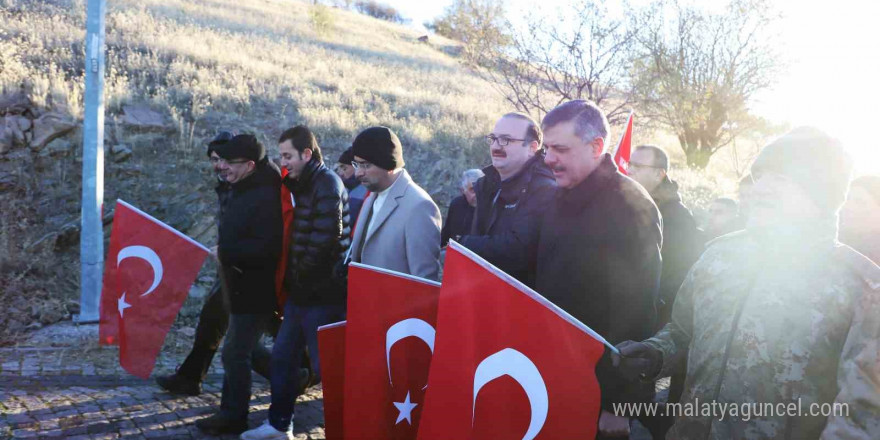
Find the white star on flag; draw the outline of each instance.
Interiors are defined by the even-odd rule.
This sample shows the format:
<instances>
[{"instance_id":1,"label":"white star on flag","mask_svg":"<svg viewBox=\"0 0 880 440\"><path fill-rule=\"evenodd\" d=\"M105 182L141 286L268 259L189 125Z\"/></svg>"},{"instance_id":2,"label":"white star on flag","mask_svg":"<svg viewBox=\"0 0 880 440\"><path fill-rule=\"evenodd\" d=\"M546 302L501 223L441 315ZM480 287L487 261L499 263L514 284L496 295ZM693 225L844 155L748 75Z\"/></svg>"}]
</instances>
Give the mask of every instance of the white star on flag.
<instances>
[{"instance_id":1,"label":"white star on flag","mask_svg":"<svg viewBox=\"0 0 880 440\"><path fill-rule=\"evenodd\" d=\"M411 417L411 411L419 404L411 403L410 398L410 393L408 392L404 402L393 402L394 406L400 411L399 415L394 425L401 423L400 422L405 419L410 425L412 424Z\"/></svg>"},{"instance_id":2,"label":"white star on flag","mask_svg":"<svg viewBox=\"0 0 880 440\"><path fill-rule=\"evenodd\" d=\"M124 317L124 310L131 307L131 305L125 302L125 293L123 293L123 295L119 298L117 306L118 306L118 311L120 315L121 318Z\"/></svg>"}]
</instances>

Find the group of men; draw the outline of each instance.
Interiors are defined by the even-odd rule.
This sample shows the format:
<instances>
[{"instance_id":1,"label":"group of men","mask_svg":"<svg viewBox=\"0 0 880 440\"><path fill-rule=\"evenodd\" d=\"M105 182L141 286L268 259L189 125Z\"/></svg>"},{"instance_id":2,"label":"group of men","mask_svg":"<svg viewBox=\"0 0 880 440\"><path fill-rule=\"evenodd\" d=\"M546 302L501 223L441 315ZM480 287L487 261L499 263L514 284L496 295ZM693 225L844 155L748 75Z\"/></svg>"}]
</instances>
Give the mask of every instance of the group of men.
<instances>
[{"instance_id":1,"label":"group of men","mask_svg":"<svg viewBox=\"0 0 880 440\"><path fill-rule=\"evenodd\" d=\"M208 349L194 350L175 375L158 379L165 389L195 393L229 320L222 356L225 372L220 412L197 423L208 433L241 433L244 439L291 438L295 398L306 385L320 380L316 327L345 318L345 267L351 260L436 281L441 274L441 247L452 238L528 286L618 346L620 354L605 353L597 367L602 409L597 422L600 438L628 436L635 414L621 413L617 404L652 402L656 378L673 376L669 402L847 403L849 414L830 418L768 414L752 420L711 416L640 418L655 437L720 438L876 438L880 433L880 267L837 240L837 213L846 198L853 164L836 140L813 128L796 129L768 145L755 160L750 179L748 219L744 229L706 243L668 174L670 160L662 149L648 145L633 150L627 177L620 172L607 151L608 123L601 109L587 101L567 101L549 112L540 123L522 113L503 114L487 137L492 166L464 173L462 199L453 203L442 233L439 208L404 169L403 148L395 133L386 127L371 127L359 133L333 173L325 163L314 135L302 125L283 132L278 143L283 171L275 168L253 135L219 136L207 149L219 177L220 214L218 251L221 281L203 309L197 336L210 333ZM251 368L271 380L272 402L266 424L246 432ZM284 310L271 355L258 342L264 333L272 333L276 309ZM207 333L209 303L218 317L225 303L230 316ZM312 373L302 367L305 353ZM355 196L362 207L351 210Z\"/></svg>"}]
</instances>

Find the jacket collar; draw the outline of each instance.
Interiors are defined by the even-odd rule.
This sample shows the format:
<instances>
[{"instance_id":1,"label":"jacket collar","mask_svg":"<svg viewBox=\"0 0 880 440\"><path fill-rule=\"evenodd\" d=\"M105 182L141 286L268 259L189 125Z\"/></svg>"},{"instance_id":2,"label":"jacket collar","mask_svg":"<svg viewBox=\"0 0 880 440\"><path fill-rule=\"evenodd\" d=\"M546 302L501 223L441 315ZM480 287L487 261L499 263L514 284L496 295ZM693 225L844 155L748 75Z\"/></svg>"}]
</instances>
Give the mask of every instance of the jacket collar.
<instances>
[{"instance_id":1,"label":"jacket collar","mask_svg":"<svg viewBox=\"0 0 880 440\"><path fill-rule=\"evenodd\" d=\"M680 202L681 198L679 192L679 185L675 182L668 178L668 176L664 176L663 180L660 183L650 194L658 208L669 203Z\"/></svg>"},{"instance_id":2,"label":"jacket collar","mask_svg":"<svg viewBox=\"0 0 880 440\"><path fill-rule=\"evenodd\" d=\"M592 200L599 194L603 192L615 176L620 174L610 154L604 153L599 164L593 172L583 181L571 189L559 189L557 193L557 203L565 210L571 209L576 211L580 211L587 207Z\"/></svg>"},{"instance_id":3,"label":"jacket collar","mask_svg":"<svg viewBox=\"0 0 880 440\"><path fill-rule=\"evenodd\" d=\"M299 176L296 178L292 178L289 173L284 180L288 183L288 188L295 193L301 193L311 186L312 181L320 169L324 166L323 163L318 161L314 156L309 162L307 162Z\"/></svg>"},{"instance_id":4,"label":"jacket collar","mask_svg":"<svg viewBox=\"0 0 880 440\"><path fill-rule=\"evenodd\" d=\"M229 185L231 189L238 192L247 190L256 187L269 184L272 184L273 177L280 179L280 172L267 159L264 159L257 163L255 170L253 173L242 180Z\"/></svg>"},{"instance_id":5,"label":"jacket collar","mask_svg":"<svg viewBox=\"0 0 880 440\"><path fill-rule=\"evenodd\" d=\"M404 196L413 180L405 169L401 169L400 173L395 181L387 190L388 192L387 197L382 206L380 211L369 214L375 218L370 221L375 222L374 226L371 231L368 224L364 225L367 235L365 239L365 244L391 215L400 203L396 200ZM378 194L371 194L370 209L372 212L374 200Z\"/></svg>"}]
</instances>

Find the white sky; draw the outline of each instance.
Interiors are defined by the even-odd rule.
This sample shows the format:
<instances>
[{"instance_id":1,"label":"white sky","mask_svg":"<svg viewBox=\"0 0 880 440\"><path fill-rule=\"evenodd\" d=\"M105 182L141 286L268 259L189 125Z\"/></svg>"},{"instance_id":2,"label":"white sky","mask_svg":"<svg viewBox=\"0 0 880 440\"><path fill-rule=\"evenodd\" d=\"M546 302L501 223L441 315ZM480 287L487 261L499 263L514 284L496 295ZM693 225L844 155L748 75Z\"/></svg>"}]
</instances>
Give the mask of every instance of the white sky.
<instances>
[{"instance_id":1,"label":"white sky","mask_svg":"<svg viewBox=\"0 0 880 440\"><path fill-rule=\"evenodd\" d=\"M774 0L774 6L785 16L778 24L781 36L781 49L789 63L788 70L779 77L775 86L761 95L755 105L755 112L776 122L787 122L794 126L812 124L841 139L854 156L859 173L880 173L880 3L861 0L818 1L814 0ZM442 13L451 0L384 0L393 6L416 27ZM508 12L535 6L535 0L509 0ZM540 0L541 11L549 11L555 6L567 4L569 0ZM703 0L700 4L711 2L723 5L723 0ZM622 3L611 1L609 7L618 7Z\"/></svg>"}]
</instances>

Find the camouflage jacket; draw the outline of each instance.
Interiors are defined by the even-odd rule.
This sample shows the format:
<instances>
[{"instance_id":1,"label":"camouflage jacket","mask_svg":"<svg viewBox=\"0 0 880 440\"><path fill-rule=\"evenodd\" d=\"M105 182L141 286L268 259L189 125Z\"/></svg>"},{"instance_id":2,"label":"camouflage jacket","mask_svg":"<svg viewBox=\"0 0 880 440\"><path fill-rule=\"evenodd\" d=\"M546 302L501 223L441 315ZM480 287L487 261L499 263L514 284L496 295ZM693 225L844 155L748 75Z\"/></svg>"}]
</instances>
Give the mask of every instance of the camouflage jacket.
<instances>
[{"instance_id":1,"label":"camouflage jacket","mask_svg":"<svg viewBox=\"0 0 880 440\"><path fill-rule=\"evenodd\" d=\"M835 228L792 228L781 234L742 232L730 234L712 242L687 276L676 298L671 322L646 343L661 351L664 359L674 359L675 352L688 349L689 357L681 414L666 438L702 439L818 439L826 425L827 416L810 416L812 410L823 411L820 405L846 401L850 417L832 418L827 430L839 429L845 438L878 438L880 377L877 373L877 328L880 314L855 313L858 303L871 296L876 311L876 288L868 280L877 278L877 266L834 239ZM664 364L660 376L668 375L675 365Z\"/></svg>"}]
</instances>

